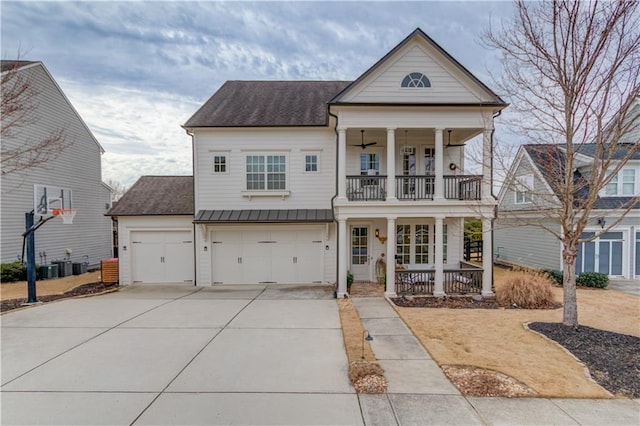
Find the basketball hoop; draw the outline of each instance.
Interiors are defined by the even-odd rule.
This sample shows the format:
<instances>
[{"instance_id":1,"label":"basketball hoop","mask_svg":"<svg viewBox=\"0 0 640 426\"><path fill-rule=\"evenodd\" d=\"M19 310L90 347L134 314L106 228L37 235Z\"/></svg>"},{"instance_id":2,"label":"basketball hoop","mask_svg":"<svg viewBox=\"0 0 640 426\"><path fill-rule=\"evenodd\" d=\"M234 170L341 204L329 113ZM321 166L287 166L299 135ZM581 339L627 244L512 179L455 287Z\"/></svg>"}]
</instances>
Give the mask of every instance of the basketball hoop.
<instances>
[{"instance_id":1,"label":"basketball hoop","mask_svg":"<svg viewBox=\"0 0 640 426\"><path fill-rule=\"evenodd\" d=\"M77 211L76 209L52 209L52 214L55 216L60 216L62 219L64 224L72 224Z\"/></svg>"}]
</instances>

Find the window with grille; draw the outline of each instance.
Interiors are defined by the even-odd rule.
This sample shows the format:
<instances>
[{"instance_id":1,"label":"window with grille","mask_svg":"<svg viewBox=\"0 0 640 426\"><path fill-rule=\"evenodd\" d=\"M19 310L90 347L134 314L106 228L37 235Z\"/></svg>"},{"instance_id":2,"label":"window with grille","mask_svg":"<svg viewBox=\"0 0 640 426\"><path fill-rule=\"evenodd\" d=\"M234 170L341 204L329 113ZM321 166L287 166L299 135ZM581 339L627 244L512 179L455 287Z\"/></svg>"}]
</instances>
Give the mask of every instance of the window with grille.
<instances>
[{"instance_id":1,"label":"window with grille","mask_svg":"<svg viewBox=\"0 0 640 426\"><path fill-rule=\"evenodd\" d=\"M286 190L286 157L283 155L248 155L246 158L246 184L247 190Z\"/></svg>"}]
</instances>

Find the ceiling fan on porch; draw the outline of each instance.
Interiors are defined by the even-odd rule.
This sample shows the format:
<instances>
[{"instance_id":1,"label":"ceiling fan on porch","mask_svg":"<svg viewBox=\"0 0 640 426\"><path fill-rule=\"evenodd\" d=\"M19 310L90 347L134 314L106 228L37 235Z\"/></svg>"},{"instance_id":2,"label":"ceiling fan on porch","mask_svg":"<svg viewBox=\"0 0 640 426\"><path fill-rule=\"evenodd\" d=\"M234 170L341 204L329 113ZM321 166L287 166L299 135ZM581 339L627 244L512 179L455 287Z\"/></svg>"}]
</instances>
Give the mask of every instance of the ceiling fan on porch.
<instances>
[{"instance_id":1,"label":"ceiling fan on porch","mask_svg":"<svg viewBox=\"0 0 640 426\"><path fill-rule=\"evenodd\" d=\"M369 146L372 146L377 144L377 142L364 143L364 134L365 130L361 130L361 144L355 145L351 145L360 147L364 150L365 149Z\"/></svg>"},{"instance_id":2,"label":"ceiling fan on porch","mask_svg":"<svg viewBox=\"0 0 640 426\"><path fill-rule=\"evenodd\" d=\"M465 146L465 143L459 144L451 144L451 135L452 131L450 128L448 131L447 129L448 135L448 141L445 147L445 148L452 147L456 147Z\"/></svg>"}]
</instances>

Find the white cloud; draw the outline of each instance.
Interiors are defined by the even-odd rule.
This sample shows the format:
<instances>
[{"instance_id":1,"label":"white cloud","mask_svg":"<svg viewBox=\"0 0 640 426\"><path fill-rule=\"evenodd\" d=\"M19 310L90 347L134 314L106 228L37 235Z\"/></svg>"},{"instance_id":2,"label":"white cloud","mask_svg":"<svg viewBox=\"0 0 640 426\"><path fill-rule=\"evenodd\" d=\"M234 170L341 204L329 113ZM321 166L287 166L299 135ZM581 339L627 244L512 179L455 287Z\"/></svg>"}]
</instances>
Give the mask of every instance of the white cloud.
<instances>
[{"instance_id":1,"label":"white cloud","mask_svg":"<svg viewBox=\"0 0 640 426\"><path fill-rule=\"evenodd\" d=\"M191 152L191 139L180 126L200 107L200 102L173 94L127 89L117 87L86 85L61 80L60 84L72 103L106 151L103 157L103 180L111 179L130 186L140 176L146 174L174 174L183 175L192 173Z\"/></svg>"}]
</instances>

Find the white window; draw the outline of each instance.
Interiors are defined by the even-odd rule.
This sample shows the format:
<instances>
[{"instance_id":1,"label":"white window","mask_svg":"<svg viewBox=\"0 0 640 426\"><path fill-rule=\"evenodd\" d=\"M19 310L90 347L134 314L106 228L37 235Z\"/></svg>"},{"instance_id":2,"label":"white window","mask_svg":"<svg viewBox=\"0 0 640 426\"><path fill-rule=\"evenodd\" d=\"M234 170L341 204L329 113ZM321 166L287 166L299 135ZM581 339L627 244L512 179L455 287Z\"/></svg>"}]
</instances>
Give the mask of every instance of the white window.
<instances>
[{"instance_id":1,"label":"white window","mask_svg":"<svg viewBox=\"0 0 640 426\"><path fill-rule=\"evenodd\" d=\"M632 196L637 195L640 190L640 170L633 168L622 168L611 180L605 187L604 196Z\"/></svg>"},{"instance_id":2,"label":"white window","mask_svg":"<svg viewBox=\"0 0 640 426\"><path fill-rule=\"evenodd\" d=\"M305 172L308 173L317 173L318 171L318 155L314 154L309 154L305 155Z\"/></svg>"},{"instance_id":3,"label":"white window","mask_svg":"<svg viewBox=\"0 0 640 426\"><path fill-rule=\"evenodd\" d=\"M528 174L516 178L515 193L515 203L519 204L532 203L532 197L533 183L534 179L533 174Z\"/></svg>"},{"instance_id":4,"label":"white window","mask_svg":"<svg viewBox=\"0 0 640 426\"><path fill-rule=\"evenodd\" d=\"M419 72L413 72L406 75L403 79L401 83L401 87L406 88L424 88L431 87L431 84L428 78L423 74Z\"/></svg>"},{"instance_id":5,"label":"white window","mask_svg":"<svg viewBox=\"0 0 640 426\"><path fill-rule=\"evenodd\" d=\"M248 191L263 190L286 190L286 157L283 155L248 155L246 158L246 187Z\"/></svg>"},{"instance_id":6,"label":"white window","mask_svg":"<svg viewBox=\"0 0 640 426\"><path fill-rule=\"evenodd\" d=\"M227 167L228 167L226 155L219 154L215 154L213 158L213 172L217 174L226 174L228 171Z\"/></svg>"}]
</instances>

